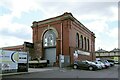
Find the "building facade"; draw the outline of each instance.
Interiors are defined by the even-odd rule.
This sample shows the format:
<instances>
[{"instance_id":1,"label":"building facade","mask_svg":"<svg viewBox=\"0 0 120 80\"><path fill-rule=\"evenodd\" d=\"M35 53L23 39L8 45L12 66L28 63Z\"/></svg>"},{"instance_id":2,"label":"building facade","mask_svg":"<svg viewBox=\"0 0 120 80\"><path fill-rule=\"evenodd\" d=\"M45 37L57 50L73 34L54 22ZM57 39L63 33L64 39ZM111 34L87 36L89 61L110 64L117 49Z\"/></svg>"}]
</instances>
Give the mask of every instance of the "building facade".
<instances>
[{"instance_id":1,"label":"building facade","mask_svg":"<svg viewBox=\"0 0 120 80\"><path fill-rule=\"evenodd\" d=\"M108 51L101 49L100 49L96 51L95 50L96 56L96 58L107 59L109 59L114 60L119 62L120 56L120 49L118 48L116 48L110 51Z\"/></svg>"},{"instance_id":2,"label":"building facade","mask_svg":"<svg viewBox=\"0 0 120 80\"><path fill-rule=\"evenodd\" d=\"M59 66L60 60L63 59L64 59L64 65L66 65L66 66L74 62L74 60L95 60L95 34L88 29L81 23L75 18L73 16L71 13L67 13L67 12L59 16L44 20L40 21L34 21L32 26L31 26L33 31L33 35L34 51L35 58L44 59L50 60L49 61L52 66ZM64 57L60 57L61 54Z\"/></svg>"}]
</instances>

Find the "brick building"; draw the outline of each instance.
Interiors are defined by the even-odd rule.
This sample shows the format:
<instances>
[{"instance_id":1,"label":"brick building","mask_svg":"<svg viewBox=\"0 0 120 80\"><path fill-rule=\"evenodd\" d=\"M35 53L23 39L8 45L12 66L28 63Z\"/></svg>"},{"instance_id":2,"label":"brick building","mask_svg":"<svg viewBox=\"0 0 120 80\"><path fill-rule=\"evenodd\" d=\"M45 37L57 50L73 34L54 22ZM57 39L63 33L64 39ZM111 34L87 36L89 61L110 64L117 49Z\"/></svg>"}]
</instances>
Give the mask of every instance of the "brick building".
<instances>
[{"instance_id":1,"label":"brick building","mask_svg":"<svg viewBox=\"0 0 120 80\"><path fill-rule=\"evenodd\" d=\"M18 45L14 46L2 47L1 49L5 50L18 51L25 51L24 45Z\"/></svg>"},{"instance_id":2,"label":"brick building","mask_svg":"<svg viewBox=\"0 0 120 80\"><path fill-rule=\"evenodd\" d=\"M32 26L31 26L33 31L33 35L34 51L35 57L39 58L40 59L45 59L49 60L51 65L57 65L58 67L60 59L59 56L62 55L64 56L64 65L68 65L72 63L73 63L73 61L77 59L78 60L95 60L95 52L94 54L95 48L95 34L88 29L74 17L73 16L71 13L67 13L67 12L59 16L55 17L40 21L34 21Z\"/></svg>"},{"instance_id":3,"label":"brick building","mask_svg":"<svg viewBox=\"0 0 120 80\"><path fill-rule=\"evenodd\" d=\"M107 50L100 49L96 51L95 50L96 56L96 58L104 59L108 59L118 61L120 63L119 59L120 61L120 49L118 48L114 48L114 49L110 51L105 51Z\"/></svg>"}]
</instances>

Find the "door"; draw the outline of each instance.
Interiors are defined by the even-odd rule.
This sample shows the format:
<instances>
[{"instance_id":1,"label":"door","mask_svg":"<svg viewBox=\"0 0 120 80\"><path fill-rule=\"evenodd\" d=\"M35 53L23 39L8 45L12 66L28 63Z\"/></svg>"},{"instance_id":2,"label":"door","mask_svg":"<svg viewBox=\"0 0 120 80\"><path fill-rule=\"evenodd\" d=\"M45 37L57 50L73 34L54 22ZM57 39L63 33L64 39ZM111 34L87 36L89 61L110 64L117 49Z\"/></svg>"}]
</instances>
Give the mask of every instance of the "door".
<instances>
[{"instance_id":1,"label":"door","mask_svg":"<svg viewBox=\"0 0 120 80\"><path fill-rule=\"evenodd\" d=\"M52 66L53 66L53 65L56 61L56 48L46 48L45 51L45 59L48 60L49 60L49 64L47 65Z\"/></svg>"}]
</instances>

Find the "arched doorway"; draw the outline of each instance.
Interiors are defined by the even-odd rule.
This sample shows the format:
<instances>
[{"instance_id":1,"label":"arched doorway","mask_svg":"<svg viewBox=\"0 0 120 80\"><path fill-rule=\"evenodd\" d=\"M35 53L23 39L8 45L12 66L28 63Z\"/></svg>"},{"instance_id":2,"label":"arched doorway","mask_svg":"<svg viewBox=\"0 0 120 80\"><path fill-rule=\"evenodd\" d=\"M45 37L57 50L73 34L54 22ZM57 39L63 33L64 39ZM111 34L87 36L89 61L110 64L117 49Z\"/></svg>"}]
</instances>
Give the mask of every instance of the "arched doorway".
<instances>
[{"instance_id":1,"label":"arched doorway","mask_svg":"<svg viewBox=\"0 0 120 80\"><path fill-rule=\"evenodd\" d=\"M47 60L49 60L49 66L53 66L53 65L56 61L56 35L54 31L55 30L50 29L46 31L43 37L43 41L44 53L44 58Z\"/></svg>"}]
</instances>

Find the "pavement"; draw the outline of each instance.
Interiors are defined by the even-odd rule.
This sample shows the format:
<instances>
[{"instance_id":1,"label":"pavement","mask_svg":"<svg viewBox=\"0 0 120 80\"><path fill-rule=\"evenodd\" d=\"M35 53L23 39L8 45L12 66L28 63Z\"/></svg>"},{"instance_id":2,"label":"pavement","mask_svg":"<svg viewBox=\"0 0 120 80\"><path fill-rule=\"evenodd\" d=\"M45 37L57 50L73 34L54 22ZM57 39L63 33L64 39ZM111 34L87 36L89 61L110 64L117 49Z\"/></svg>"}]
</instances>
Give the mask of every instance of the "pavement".
<instances>
[{"instance_id":1,"label":"pavement","mask_svg":"<svg viewBox=\"0 0 120 80\"><path fill-rule=\"evenodd\" d=\"M47 67L43 68L30 68L29 67L28 72L23 72L11 73L0 74L0 76L15 75L24 74L26 74L36 72L41 72L51 70L56 70L60 68L58 67Z\"/></svg>"},{"instance_id":2,"label":"pavement","mask_svg":"<svg viewBox=\"0 0 120 80\"><path fill-rule=\"evenodd\" d=\"M44 68L30 68L29 67L28 72L23 72L11 73L0 74L0 76L6 76L9 75L7 76L12 75L27 74L37 72L41 72L53 70L58 70L58 68L60 72L65 72L65 68L53 67L46 67ZM114 66L118 66L120 65L116 65ZM66 69L69 70L69 68Z\"/></svg>"}]
</instances>

